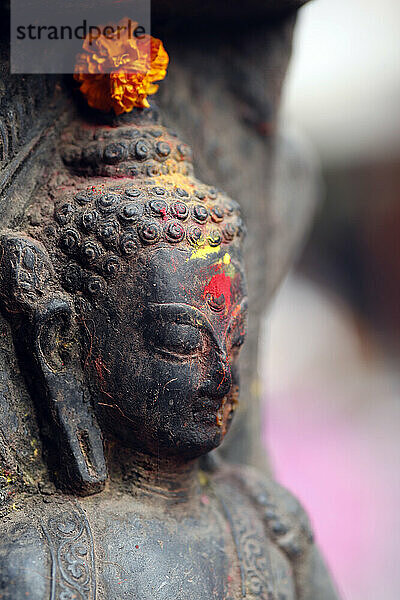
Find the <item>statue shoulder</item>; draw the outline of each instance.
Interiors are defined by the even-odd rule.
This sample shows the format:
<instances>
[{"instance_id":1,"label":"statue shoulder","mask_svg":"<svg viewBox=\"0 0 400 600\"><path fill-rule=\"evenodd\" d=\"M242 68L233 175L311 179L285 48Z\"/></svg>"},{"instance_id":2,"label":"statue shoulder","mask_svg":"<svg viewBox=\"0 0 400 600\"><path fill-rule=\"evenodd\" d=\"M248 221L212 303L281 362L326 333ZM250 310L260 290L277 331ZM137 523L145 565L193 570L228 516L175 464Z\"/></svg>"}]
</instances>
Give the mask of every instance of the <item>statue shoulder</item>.
<instances>
[{"instance_id":1,"label":"statue shoulder","mask_svg":"<svg viewBox=\"0 0 400 600\"><path fill-rule=\"evenodd\" d=\"M236 465L222 468L216 479L222 479L234 486L239 487L256 508L265 525L268 535L287 556L291 562L298 560L307 553L314 540L310 523L306 512L296 497L270 477L264 475L252 467Z\"/></svg>"},{"instance_id":2,"label":"statue shoulder","mask_svg":"<svg viewBox=\"0 0 400 600\"><path fill-rule=\"evenodd\" d=\"M28 597L33 600L41 600L49 596L49 586L51 563L51 558L47 542L41 528L26 514L5 518L2 523L2 533L0 541L0 597L4 600L24 600Z\"/></svg>"}]
</instances>

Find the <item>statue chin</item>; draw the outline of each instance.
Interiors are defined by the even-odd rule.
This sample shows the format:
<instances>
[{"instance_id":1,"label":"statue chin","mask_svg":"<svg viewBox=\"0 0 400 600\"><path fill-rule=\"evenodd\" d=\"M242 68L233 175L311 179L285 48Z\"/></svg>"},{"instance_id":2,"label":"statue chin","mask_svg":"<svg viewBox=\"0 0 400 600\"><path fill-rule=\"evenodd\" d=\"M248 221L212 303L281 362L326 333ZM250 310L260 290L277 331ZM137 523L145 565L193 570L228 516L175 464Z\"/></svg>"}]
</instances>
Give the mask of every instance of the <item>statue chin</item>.
<instances>
[{"instance_id":1,"label":"statue chin","mask_svg":"<svg viewBox=\"0 0 400 600\"><path fill-rule=\"evenodd\" d=\"M115 419L115 408L100 406L98 412L98 420L106 438L112 445L122 446L142 454L157 457L163 456L176 459L180 461L191 460L207 454L221 445L233 419L233 413L230 412L227 423L220 423L220 412L212 412L205 408L200 412L195 412L185 421L176 418L176 414L170 411L161 415L158 423L154 420L148 421L145 429L136 423L128 416L124 419Z\"/></svg>"},{"instance_id":2,"label":"statue chin","mask_svg":"<svg viewBox=\"0 0 400 600\"><path fill-rule=\"evenodd\" d=\"M176 431L173 437L166 440L165 452L171 455L178 456L184 456L189 459L196 458L204 455L219 447L223 440L223 434L220 427L215 423L213 424L205 422L197 422L186 428ZM157 440L162 439L162 435L159 436ZM210 420L217 417L210 417Z\"/></svg>"}]
</instances>

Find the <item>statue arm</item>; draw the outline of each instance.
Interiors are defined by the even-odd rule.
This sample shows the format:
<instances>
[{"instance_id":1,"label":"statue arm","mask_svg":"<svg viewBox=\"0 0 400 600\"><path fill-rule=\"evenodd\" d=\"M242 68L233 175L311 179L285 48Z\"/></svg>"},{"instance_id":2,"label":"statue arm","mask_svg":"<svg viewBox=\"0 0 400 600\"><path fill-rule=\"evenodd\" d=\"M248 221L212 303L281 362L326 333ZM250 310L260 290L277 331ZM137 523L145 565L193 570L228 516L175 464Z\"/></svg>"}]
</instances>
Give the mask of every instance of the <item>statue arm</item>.
<instances>
[{"instance_id":1,"label":"statue arm","mask_svg":"<svg viewBox=\"0 0 400 600\"><path fill-rule=\"evenodd\" d=\"M298 600L339 600L339 596L334 587L331 576L316 542L308 516L304 508L295 496L275 482L271 480L268 486L271 491L269 496L274 498L273 502L277 508L274 518L268 523L268 527L280 549L286 554L292 565L295 576Z\"/></svg>"},{"instance_id":2,"label":"statue arm","mask_svg":"<svg viewBox=\"0 0 400 600\"><path fill-rule=\"evenodd\" d=\"M313 544L308 558L309 566L309 579L306 593L304 596L304 600L314 600L318 599L329 600L339 600L339 596L334 586L329 572L326 566L317 545Z\"/></svg>"},{"instance_id":3,"label":"statue arm","mask_svg":"<svg viewBox=\"0 0 400 600\"><path fill-rule=\"evenodd\" d=\"M272 494L276 499L277 512L275 521L269 524L269 528L275 536L277 544L290 560L295 575L298 600L339 600L339 596L334 587L331 576L316 542L308 516L301 504L289 491L272 481L271 484ZM279 534L279 524L283 528Z\"/></svg>"}]
</instances>

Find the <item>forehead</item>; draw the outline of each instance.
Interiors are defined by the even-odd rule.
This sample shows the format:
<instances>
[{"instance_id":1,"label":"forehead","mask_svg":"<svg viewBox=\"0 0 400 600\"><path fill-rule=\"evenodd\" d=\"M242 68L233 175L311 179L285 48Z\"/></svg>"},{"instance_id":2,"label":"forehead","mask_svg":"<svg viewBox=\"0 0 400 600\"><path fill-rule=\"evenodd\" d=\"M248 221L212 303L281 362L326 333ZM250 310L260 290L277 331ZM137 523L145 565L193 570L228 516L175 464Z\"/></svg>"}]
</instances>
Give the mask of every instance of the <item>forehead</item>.
<instances>
[{"instance_id":1,"label":"forehead","mask_svg":"<svg viewBox=\"0 0 400 600\"><path fill-rule=\"evenodd\" d=\"M180 303L189 304L200 308L213 306L211 301L214 296L216 302L224 296L224 309L219 311L226 314L231 308L239 303L246 293L241 253L239 249L233 245L219 247L209 252L202 252L191 249L167 248L158 248L149 252L144 259L139 270L144 293L147 301L157 303Z\"/></svg>"}]
</instances>

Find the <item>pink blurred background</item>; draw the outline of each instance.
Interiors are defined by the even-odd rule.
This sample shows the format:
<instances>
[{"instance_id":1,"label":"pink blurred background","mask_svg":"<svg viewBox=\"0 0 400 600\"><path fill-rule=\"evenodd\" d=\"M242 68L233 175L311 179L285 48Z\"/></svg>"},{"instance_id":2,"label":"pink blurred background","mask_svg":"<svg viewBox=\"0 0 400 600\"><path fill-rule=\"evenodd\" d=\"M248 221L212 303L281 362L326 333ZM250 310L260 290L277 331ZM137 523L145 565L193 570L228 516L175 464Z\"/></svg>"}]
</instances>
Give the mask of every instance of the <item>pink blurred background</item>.
<instances>
[{"instance_id":1,"label":"pink blurred background","mask_svg":"<svg viewBox=\"0 0 400 600\"><path fill-rule=\"evenodd\" d=\"M311 516L318 540L344 599L349 600L398 600L400 596L400 574L398 566L400 551L400 473L400 378L390 358L386 360L381 351L361 328L339 299L326 294L320 287L301 277L291 275L277 299L265 337L267 348L264 355L269 356L265 378L268 391L264 421L264 437L277 478L300 498Z\"/></svg>"}]
</instances>

